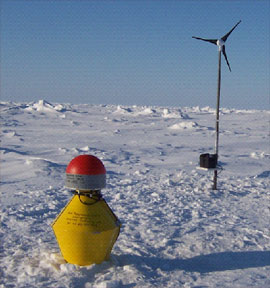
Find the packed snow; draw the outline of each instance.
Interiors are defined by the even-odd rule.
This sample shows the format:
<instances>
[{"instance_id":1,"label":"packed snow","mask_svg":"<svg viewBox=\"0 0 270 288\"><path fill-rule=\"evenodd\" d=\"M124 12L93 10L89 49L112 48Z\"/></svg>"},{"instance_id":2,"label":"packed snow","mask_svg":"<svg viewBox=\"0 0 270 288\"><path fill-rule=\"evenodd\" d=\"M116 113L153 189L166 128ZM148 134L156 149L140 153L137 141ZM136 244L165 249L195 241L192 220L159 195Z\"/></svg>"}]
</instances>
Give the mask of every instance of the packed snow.
<instances>
[{"instance_id":1,"label":"packed snow","mask_svg":"<svg viewBox=\"0 0 270 288\"><path fill-rule=\"evenodd\" d=\"M222 167L218 176L218 190L212 190L213 171L203 171L198 168L199 155L203 153L213 153L215 130L215 109L208 107L188 107L184 108L99 105L52 104L42 100L31 103L0 102L1 114L1 209L0 288L23 287L115 288L148 287L270 287L270 184L269 111L221 109L219 160ZM82 267L66 263L61 254L52 229L51 224L73 195L65 186L65 169L69 162L79 154L91 154L101 159L107 169L107 187L101 191L105 199L122 223L121 233L112 251L110 260L101 264Z\"/></svg>"}]
</instances>

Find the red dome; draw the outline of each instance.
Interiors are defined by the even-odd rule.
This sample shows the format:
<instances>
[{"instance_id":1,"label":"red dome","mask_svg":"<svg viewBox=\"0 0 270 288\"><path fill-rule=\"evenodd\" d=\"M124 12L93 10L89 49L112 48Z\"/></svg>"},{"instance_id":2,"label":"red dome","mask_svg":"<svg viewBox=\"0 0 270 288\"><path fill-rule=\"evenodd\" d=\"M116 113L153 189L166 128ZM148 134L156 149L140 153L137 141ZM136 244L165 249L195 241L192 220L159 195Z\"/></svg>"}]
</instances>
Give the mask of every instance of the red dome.
<instances>
[{"instance_id":1,"label":"red dome","mask_svg":"<svg viewBox=\"0 0 270 288\"><path fill-rule=\"evenodd\" d=\"M66 169L66 187L69 188L83 191L84 190L99 190L106 187L106 170L102 162L97 157L90 155L81 155L74 158L69 164Z\"/></svg>"},{"instance_id":2,"label":"red dome","mask_svg":"<svg viewBox=\"0 0 270 288\"><path fill-rule=\"evenodd\" d=\"M81 155L76 157L69 163L69 164L66 169L66 173L69 174L89 175L93 175L106 174L106 170L102 162L96 157L92 155Z\"/></svg>"}]
</instances>

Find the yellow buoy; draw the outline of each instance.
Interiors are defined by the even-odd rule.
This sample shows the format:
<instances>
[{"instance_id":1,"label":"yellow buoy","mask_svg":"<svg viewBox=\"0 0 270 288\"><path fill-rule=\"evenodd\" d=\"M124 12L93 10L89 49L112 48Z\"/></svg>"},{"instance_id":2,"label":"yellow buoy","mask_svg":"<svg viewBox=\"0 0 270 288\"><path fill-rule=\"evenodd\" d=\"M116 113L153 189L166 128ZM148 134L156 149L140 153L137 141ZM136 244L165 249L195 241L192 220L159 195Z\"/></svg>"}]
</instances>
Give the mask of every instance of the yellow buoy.
<instances>
[{"instance_id":1,"label":"yellow buoy","mask_svg":"<svg viewBox=\"0 0 270 288\"><path fill-rule=\"evenodd\" d=\"M83 266L95 263L98 264L109 258L113 246L120 232L120 223L117 218L109 207L104 199L99 200L97 201L86 196L78 195L74 195L71 200L56 219L52 225L52 226L62 254L65 260L69 263Z\"/></svg>"},{"instance_id":2,"label":"yellow buoy","mask_svg":"<svg viewBox=\"0 0 270 288\"><path fill-rule=\"evenodd\" d=\"M68 263L75 264L82 266L101 263L105 260L108 260L113 246L119 235L121 225L118 219L102 197L100 190L106 186L106 170L103 164L97 157L90 155L81 155L74 158L67 167L66 172L66 187L76 190L75 194L70 201L58 216L52 224L52 227L59 245L62 254L64 258Z\"/></svg>"}]
</instances>

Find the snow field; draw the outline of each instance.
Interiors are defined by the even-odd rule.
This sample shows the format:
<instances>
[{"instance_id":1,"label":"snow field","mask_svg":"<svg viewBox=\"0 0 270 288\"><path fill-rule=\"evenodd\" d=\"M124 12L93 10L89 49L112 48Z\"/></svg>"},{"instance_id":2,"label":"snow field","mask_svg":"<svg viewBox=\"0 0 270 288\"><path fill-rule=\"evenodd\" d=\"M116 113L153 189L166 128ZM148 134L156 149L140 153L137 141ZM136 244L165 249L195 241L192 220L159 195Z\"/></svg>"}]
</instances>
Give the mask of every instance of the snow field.
<instances>
[{"instance_id":1,"label":"snow field","mask_svg":"<svg viewBox=\"0 0 270 288\"><path fill-rule=\"evenodd\" d=\"M174 108L129 106L52 104L43 100L32 103L13 103L1 102L1 206L0 287L176 287L270 287L270 211L269 126L269 112L221 109L220 161L224 169L218 177L218 191L211 190L213 173L196 169L200 153L213 152L215 110L208 107ZM107 188L102 191L105 199L123 224L119 238L114 247L110 260L99 265L80 267L66 263L59 253L59 249L50 225L72 196L70 191L65 188L65 169L71 159L78 155L87 153L95 155L102 160L107 170Z\"/></svg>"}]
</instances>

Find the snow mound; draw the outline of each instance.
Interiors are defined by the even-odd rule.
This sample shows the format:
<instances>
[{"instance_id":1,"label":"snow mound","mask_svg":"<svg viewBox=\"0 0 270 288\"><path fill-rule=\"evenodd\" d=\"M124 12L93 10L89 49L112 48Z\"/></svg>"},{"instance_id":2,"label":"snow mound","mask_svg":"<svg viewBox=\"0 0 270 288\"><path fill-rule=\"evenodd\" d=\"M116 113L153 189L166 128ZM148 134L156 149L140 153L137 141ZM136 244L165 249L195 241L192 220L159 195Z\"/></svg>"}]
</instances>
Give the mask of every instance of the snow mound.
<instances>
[{"instance_id":1,"label":"snow mound","mask_svg":"<svg viewBox=\"0 0 270 288\"><path fill-rule=\"evenodd\" d=\"M172 125L172 126L169 127L169 129L176 130L186 130L184 129L190 130L195 129L201 127L195 122L188 122L184 121L184 122L177 123Z\"/></svg>"},{"instance_id":2,"label":"snow mound","mask_svg":"<svg viewBox=\"0 0 270 288\"><path fill-rule=\"evenodd\" d=\"M157 113L157 112L154 108L150 107L142 107L134 105L131 107L127 107L119 105L117 107L116 113L117 113L134 116L143 115L153 115Z\"/></svg>"},{"instance_id":3,"label":"snow mound","mask_svg":"<svg viewBox=\"0 0 270 288\"><path fill-rule=\"evenodd\" d=\"M251 158L256 159L269 158L270 160L270 154L264 152L264 151L262 152L251 152L250 155Z\"/></svg>"},{"instance_id":4,"label":"snow mound","mask_svg":"<svg viewBox=\"0 0 270 288\"><path fill-rule=\"evenodd\" d=\"M156 112L156 110L152 108L148 107L147 106L144 110L143 108L143 111L139 112L137 112L139 116L139 114L145 115L149 115L157 113Z\"/></svg>"},{"instance_id":5,"label":"snow mound","mask_svg":"<svg viewBox=\"0 0 270 288\"><path fill-rule=\"evenodd\" d=\"M120 105L118 105L116 111L115 111L116 113L125 114L129 114L133 112L133 109L129 107L125 107Z\"/></svg>"},{"instance_id":6,"label":"snow mound","mask_svg":"<svg viewBox=\"0 0 270 288\"><path fill-rule=\"evenodd\" d=\"M124 106L118 105L116 111L114 112L120 114L124 115L128 115L136 117L137 116L148 116L157 117L170 118L174 118L189 119L189 116L185 113L182 112L181 109L175 108L170 108L152 107L138 106L134 105L130 107L126 107Z\"/></svg>"},{"instance_id":7,"label":"snow mound","mask_svg":"<svg viewBox=\"0 0 270 288\"><path fill-rule=\"evenodd\" d=\"M53 105L50 103L44 100L39 100L39 101L34 103L27 108L27 110L31 111L35 110L33 111L44 112L56 112L56 111Z\"/></svg>"},{"instance_id":8,"label":"snow mound","mask_svg":"<svg viewBox=\"0 0 270 288\"><path fill-rule=\"evenodd\" d=\"M27 111L36 111L46 113L64 112L68 110L67 107L61 104L54 105L49 102L45 100L39 100L38 102L34 102L34 103L28 105L25 109Z\"/></svg>"},{"instance_id":9,"label":"snow mound","mask_svg":"<svg viewBox=\"0 0 270 288\"><path fill-rule=\"evenodd\" d=\"M178 110L173 109L172 111L172 109L164 108L162 112L162 117L165 118L176 118L189 119L188 115L183 113L181 110L177 109Z\"/></svg>"}]
</instances>

